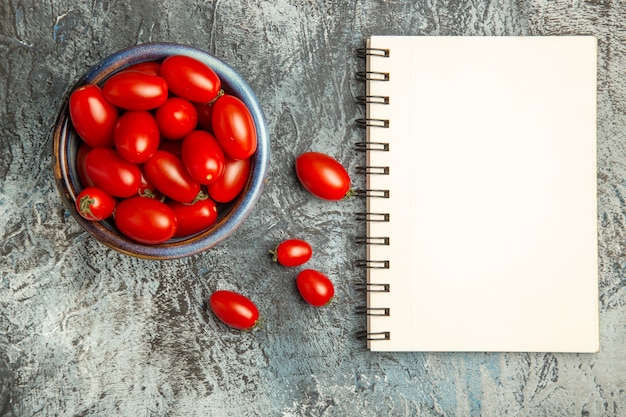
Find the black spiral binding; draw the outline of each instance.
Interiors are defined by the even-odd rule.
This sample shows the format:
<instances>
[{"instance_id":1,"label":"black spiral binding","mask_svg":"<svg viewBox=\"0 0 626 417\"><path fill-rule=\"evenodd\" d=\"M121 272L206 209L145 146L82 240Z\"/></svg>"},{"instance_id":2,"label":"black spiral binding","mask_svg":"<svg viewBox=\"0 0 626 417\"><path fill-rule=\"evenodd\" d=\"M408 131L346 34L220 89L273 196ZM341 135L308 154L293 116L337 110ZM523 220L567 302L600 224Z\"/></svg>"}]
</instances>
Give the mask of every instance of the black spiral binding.
<instances>
[{"instance_id":1,"label":"black spiral binding","mask_svg":"<svg viewBox=\"0 0 626 417\"><path fill-rule=\"evenodd\" d=\"M355 143L356 150L364 152L389 152L389 143L385 142L362 141ZM386 82L390 80L390 74L386 72L366 71L358 71L355 79L366 82ZM389 119L380 119L367 117L356 119L356 124L363 128L389 128L390 123ZM364 105L388 105L390 101L390 96L370 95L356 96L357 103ZM362 212L356 214L357 221L370 222L389 222L390 213L383 213ZM360 283L355 286L356 290L373 293L389 293L391 284ZM389 260L377 260L365 259L356 261L356 268L387 269L391 266ZM363 306L357 306L356 313L371 316L385 317L390 315L390 307L383 308ZM360 166L355 169L358 174L369 175L389 175L390 170L389 166ZM382 236L366 236L356 238L356 244L371 245L389 245L391 238ZM362 331L357 334L357 338L369 341L390 340L390 331L374 332ZM391 52L387 49L373 48L358 48L357 57L364 58L369 56L382 57L389 57ZM373 189L365 189L363 190L355 190L355 195L367 198L389 198L389 190Z\"/></svg>"}]
</instances>

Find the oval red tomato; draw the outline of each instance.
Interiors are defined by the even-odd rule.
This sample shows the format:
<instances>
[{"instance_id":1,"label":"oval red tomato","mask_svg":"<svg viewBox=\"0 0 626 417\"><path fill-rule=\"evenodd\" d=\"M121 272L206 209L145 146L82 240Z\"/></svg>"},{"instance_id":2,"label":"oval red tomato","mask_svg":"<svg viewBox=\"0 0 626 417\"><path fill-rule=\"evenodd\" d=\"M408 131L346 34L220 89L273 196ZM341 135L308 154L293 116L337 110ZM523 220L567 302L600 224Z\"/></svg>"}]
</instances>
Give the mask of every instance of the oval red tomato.
<instances>
[{"instance_id":1,"label":"oval red tomato","mask_svg":"<svg viewBox=\"0 0 626 417\"><path fill-rule=\"evenodd\" d=\"M164 138L174 140L181 139L195 129L198 121L198 116L196 108L192 103L179 97L171 97L162 105L157 109L155 115L159 130Z\"/></svg>"},{"instance_id":2,"label":"oval red tomato","mask_svg":"<svg viewBox=\"0 0 626 417\"><path fill-rule=\"evenodd\" d=\"M105 98L113 104L121 108L128 110L149 110L154 109L162 105L168 99L168 86L165 80L161 77L138 71L123 71L114 75L105 82L102 89Z\"/></svg>"},{"instance_id":3,"label":"oval red tomato","mask_svg":"<svg viewBox=\"0 0 626 417\"><path fill-rule=\"evenodd\" d=\"M209 300L209 306L215 315L224 323L231 327L242 330L248 330L253 328L257 325L259 318L259 311L255 304L248 298L241 294L232 291L220 290L213 293Z\"/></svg>"},{"instance_id":4,"label":"oval red tomato","mask_svg":"<svg viewBox=\"0 0 626 417\"><path fill-rule=\"evenodd\" d=\"M191 204L184 204L176 202L171 202L167 204L173 211L177 219L177 226L176 237L187 237L207 229L217 221L218 215L217 207L215 202L209 198L205 198L197 201Z\"/></svg>"},{"instance_id":5,"label":"oval red tomato","mask_svg":"<svg viewBox=\"0 0 626 417\"><path fill-rule=\"evenodd\" d=\"M251 114L243 101L236 97L231 95L225 94L217 99L213 105L212 116L212 128L215 136L222 148L225 154L234 159L244 159L248 158L256 151L257 145L257 136L255 124Z\"/></svg>"},{"instance_id":6,"label":"oval red tomato","mask_svg":"<svg viewBox=\"0 0 626 417\"><path fill-rule=\"evenodd\" d=\"M193 102L208 102L214 99L218 94L221 88L221 82L217 74L208 66L195 58L179 55L167 57L161 64L160 74L167 82L170 90L176 95Z\"/></svg>"},{"instance_id":7,"label":"oval red tomato","mask_svg":"<svg viewBox=\"0 0 626 417\"><path fill-rule=\"evenodd\" d=\"M139 169L136 165L125 160L113 149L109 148L93 148L87 155L85 161L85 169L87 174L95 184L95 185L114 197L129 197L137 193L141 180L141 173Z\"/></svg>"},{"instance_id":8,"label":"oval red tomato","mask_svg":"<svg viewBox=\"0 0 626 417\"><path fill-rule=\"evenodd\" d=\"M300 182L305 189L318 198L326 200L339 200L345 197L350 190L351 181L349 175L344 167L335 159L325 154L317 152L308 152L302 154L296 159L295 166L297 176Z\"/></svg>"},{"instance_id":9,"label":"oval red tomato","mask_svg":"<svg viewBox=\"0 0 626 417\"><path fill-rule=\"evenodd\" d=\"M114 218L116 226L125 236L135 241L146 244L159 244L168 240L173 237L176 231L177 221L173 211L163 202L150 198L136 196L122 200L118 205L115 212Z\"/></svg>"},{"instance_id":10,"label":"oval red tomato","mask_svg":"<svg viewBox=\"0 0 626 417\"><path fill-rule=\"evenodd\" d=\"M248 182L251 169L251 159L236 160L225 157L224 171L223 175L214 182L208 185L208 191L211 198L220 203L226 203L235 199L245 187Z\"/></svg>"},{"instance_id":11,"label":"oval red tomato","mask_svg":"<svg viewBox=\"0 0 626 417\"><path fill-rule=\"evenodd\" d=\"M130 162L139 164L145 162L155 153L158 148L160 139L159 131L156 120L152 114L146 111L127 111L119 117L114 133L114 137L115 147L120 156Z\"/></svg>"},{"instance_id":12,"label":"oval red tomato","mask_svg":"<svg viewBox=\"0 0 626 417\"><path fill-rule=\"evenodd\" d=\"M216 181L224 174L225 159L224 154L220 146L214 137L208 132L201 130L196 130L187 135L183 141L181 149L181 157L184 164L193 179L202 184L206 185Z\"/></svg>"},{"instance_id":13,"label":"oval red tomato","mask_svg":"<svg viewBox=\"0 0 626 417\"><path fill-rule=\"evenodd\" d=\"M77 133L86 143L92 147L113 147L113 132L118 116L118 111L116 107L107 100L99 87L95 85L83 85L71 93L69 100L69 113L72 124Z\"/></svg>"},{"instance_id":14,"label":"oval red tomato","mask_svg":"<svg viewBox=\"0 0 626 417\"><path fill-rule=\"evenodd\" d=\"M99 221L109 218L113 213L115 209L116 203L115 199L102 190L96 187L87 187L80 192L77 197L75 202L78 213L85 219L93 221Z\"/></svg>"},{"instance_id":15,"label":"oval red tomato","mask_svg":"<svg viewBox=\"0 0 626 417\"><path fill-rule=\"evenodd\" d=\"M289 239L282 242L272 252L274 261L279 263L284 266L291 267L299 266L307 262L312 256L312 249L309 243L300 239Z\"/></svg>"},{"instance_id":16,"label":"oval red tomato","mask_svg":"<svg viewBox=\"0 0 626 417\"><path fill-rule=\"evenodd\" d=\"M201 189L200 184L195 181L188 173L181 159L166 151L158 150L143 166L144 174L147 180L155 186L162 193L166 196L176 201L183 203L191 203L196 197Z\"/></svg>"},{"instance_id":17,"label":"oval red tomato","mask_svg":"<svg viewBox=\"0 0 626 417\"><path fill-rule=\"evenodd\" d=\"M325 275L318 271L311 269L306 269L299 273L296 280L297 287L303 299L311 305L319 307L328 304L334 296L334 287L330 279Z\"/></svg>"}]
</instances>

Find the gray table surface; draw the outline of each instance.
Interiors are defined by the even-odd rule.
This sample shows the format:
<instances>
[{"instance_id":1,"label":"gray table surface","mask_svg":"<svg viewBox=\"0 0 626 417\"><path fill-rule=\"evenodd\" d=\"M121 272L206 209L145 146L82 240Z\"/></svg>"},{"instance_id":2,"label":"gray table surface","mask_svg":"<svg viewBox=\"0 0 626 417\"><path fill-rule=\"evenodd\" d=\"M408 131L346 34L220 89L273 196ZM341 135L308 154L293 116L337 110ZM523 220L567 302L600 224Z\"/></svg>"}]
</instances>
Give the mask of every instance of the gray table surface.
<instances>
[{"instance_id":1,"label":"gray table surface","mask_svg":"<svg viewBox=\"0 0 626 417\"><path fill-rule=\"evenodd\" d=\"M0 13L0 416L255 416L626 416L626 202L626 5L619 1L426 1L174 0L108 1L3 0ZM298 185L293 168L295 156L310 149L328 153L345 163L357 188L365 182L354 171L365 159L352 145L365 134L353 122L364 113L354 98L365 91L353 74L364 66L354 55L370 34L455 35L596 35L599 41L598 90L598 173L601 352L597 354L505 353L370 353L354 335L364 328L364 318L353 313L365 298L353 286L365 276L352 262L364 256L364 249L354 244L354 238L365 233L353 214L365 208L359 198L330 204L313 198ZM157 262L127 257L107 248L83 232L62 206L52 176L50 128L65 94L77 77L105 56L126 46L153 41L170 41L194 45L222 58L247 78L263 104L271 135L272 153L268 183L252 215L232 237L206 253L177 261ZM299 297L294 285L295 272L272 264L267 251L285 237L306 237L316 253L309 266L325 271L336 284L337 300L325 309L309 308ZM210 292L223 288L244 292L257 303L264 317L263 329L247 334L228 329L201 309Z\"/></svg>"}]
</instances>

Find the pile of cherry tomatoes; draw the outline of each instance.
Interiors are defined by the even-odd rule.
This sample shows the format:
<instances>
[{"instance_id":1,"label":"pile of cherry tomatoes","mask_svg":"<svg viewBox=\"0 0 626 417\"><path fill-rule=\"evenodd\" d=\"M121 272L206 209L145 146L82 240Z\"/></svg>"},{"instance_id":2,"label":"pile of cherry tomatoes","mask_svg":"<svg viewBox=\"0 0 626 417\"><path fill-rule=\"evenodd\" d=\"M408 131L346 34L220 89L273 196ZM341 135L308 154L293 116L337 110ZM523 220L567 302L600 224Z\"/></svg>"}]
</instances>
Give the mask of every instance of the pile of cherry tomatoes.
<instances>
[{"instance_id":1,"label":"pile of cherry tomatoes","mask_svg":"<svg viewBox=\"0 0 626 417\"><path fill-rule=\"evenodd\" d=\"M251 171L251 158L257 147L256 129L249 108L238 98L223 91L220 79L213 69L202 62L188 56L176 55L159 62L148 62L132 66L115 73L100 86L92 84L81 86L70 94L69 110L72 126L82 141L77 154L77 169L83 188L76 200L77 211L85 219L98 221L113 217L117 229L128 238L144 244L160 244L174 237L186 237L207 229L217 221L219 204L233 201L245 187Z\"/></svg>"},{"instance_id":2,"label":"pile of cherry tomatoes","mask_svg":"<svg viewBox=\"0 0 626 417\"><path fill-rule=\"evenodd\" d=\"M111 76L101 87L91 84L82 86L72 92L69 102L70 121L82 141L77 154L77 169L83 188L76 198L76 207L80 215L88 220L99 221L113 217L115 225L124 236L144 244L160 244L174 237L186 237L207 229L218 220L218 204L233 201L245 187L251 171L251 158L257 147L256 129L250 112L240 99L223 91L219 77L209 66L188 56L170 56L161 62L147 62L129 67ZM296 159L296 174L303 187L314 196L326 200L340 200L351 194L349 174L335 158L318 152L305 152ZM208 306L221 321L236 329L251 329L258 324L259 312L255 304L245 296L234 291L220 290L212 293ZM318 307L326 305L334 298L334 284L325 274L313 269L303 269L297 274L296 285L301 296L309 304ZM312 256L312 248L305 240L289 239L282 242L272 252L274 261L286 267L297 267L307 263Z\"/></svg>"}]
</instances>

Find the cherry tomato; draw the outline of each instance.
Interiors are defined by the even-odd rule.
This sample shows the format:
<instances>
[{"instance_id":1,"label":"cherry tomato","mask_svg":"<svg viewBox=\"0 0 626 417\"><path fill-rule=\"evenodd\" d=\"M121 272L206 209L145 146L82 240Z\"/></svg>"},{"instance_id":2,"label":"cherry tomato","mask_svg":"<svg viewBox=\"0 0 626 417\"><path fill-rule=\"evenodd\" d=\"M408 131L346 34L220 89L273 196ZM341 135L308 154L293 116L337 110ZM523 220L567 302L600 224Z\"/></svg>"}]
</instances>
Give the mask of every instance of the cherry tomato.
<instances>
[{"instance_id":1,"label":"cherry tomato","mask_svg":"<svg viewBox=\"0 0 626 417\"><path fill-rule=\"evenodd\" d=\"M207 229L217 221L218 214L217 207L214 201L209 198L203 198L191 204L184 204L176 202L169 202L168 205L173 211L177 219L177 230L174 237L185 237L190 236Z\"/></svg>"},{"instance_id":2,"label":"cherry tomato","mask_svg":"<svg viewBox=\"0 0 626 417\"><path fill-rule=\"evenodd\" d=\"M311 269L305 269L298 274L296 281L297 287L304 300L310 304L317 307L323 306L329 303L334 296L334 287L330 279L325 275L318 271Z\"/></svg>"},{"instance_id":3,"label":"cherry tomato","mask_svg":"<svg viewBox=\"0 0 626 417\"><path fill-rule=\"evenodd\" d=\"M69 107L70 119L74 128L79 136L88 144L93 147L113 147L113 132L118 116L118 109L106 99L101 89L95 85L85 85L78 88L70 95L69 102Z\"/></svg>"},{"instance_id":4,"label":"cherry tomato","mask_svg":"<svg viewBox=\"0 0 626 417\"><path fill-rule=\"evenodd\" d=\"M120 232L129 238L138 242L148 244L157 244L162 243L170 239L174 234L176 230L177 220L172 210L164 203L155 199L138 196L134 196L123 200L117 206L114 217L115 223Z\"/></svg>"},{"instance_id":5,"label":"cherry tomato","mask_svg":"<svg viewBox=\"0 0 626 417\"><path fill-rule=\"evenodd\" d=\"M197 128L213 133L212 126L212 112L213 108L212 103L194 103L197 112L198 118Z\"/></svg>"},{"instance_id":6,"label":"cherry tomato","mask_svg":"<svg viewBox=\"0 0 626 417\"><path fill-rule=\"evenodd\" d=\"M209 300L209 305L214 314L224 323L231 327L242 330L248 330L253 328L257 325L259 318L259 312L255 304L248 298L236 292L224 290L220 290L213 293Z\"/></svg>"},{"instance_id":7,"label":"cherry tomato","mask_svg":"<svg viewBox=\"0 0 626 417\"><path fill-rule=\"evenodd\" d=\"M77 151L76 162L77 173L81 184L84 187L88 187L96 185L88 176L86 172L85 162L87 154L91 151L91 147L85 143L81 143Z\"/></svg>"},{"instance_id":8,"label":"cherry tomato","mask_svg":"<svg viewBox=\"0 0 626 417\"><path fill-rule=\"evenodd\" d=\"M279 263L284 266L291 267L299 266L307 262L312 256L312 249L309 243L303 240L297 239L289 239L282 242L272 252L274 261Z\"/></svg>"},{"instance_id":9,"label":"cherry tomato","mask_svg":"<svg viewBox=\"0 0 626 417\"><path fill-rule=\"evenodd\" d=\"M192 103L187 100L177 97L171 97L162 105L157 109L155 115L159 130L164 138L174 140L181 139L195 129L198 121L198 116L196 108Z\"/></svg>"},{"instance_id":10,"label":"cherry tomato","mask_svg":"<svg viewBox=\"0 0 626 417\"><path fill-rule=\"evenodd\" d=\"M345 197L350 190L350 178L345 168L335 159L325 154L317 152L309 152L301 154L296 160L295 167L297 176L300 182L305 189L318 198L326 200L339 200Z\"/></svg>"},{"instance_id":11,"label":"cherry tomato","mask_svg":"<svg viewBox=\"0 0 626 417\"><path fill-rule=\"evenodd\" d=\"M128 110L149 110L154 109L165 103L168 97L168 86L165 80L161 77L138 71L123 71L114 75L105 82L102 89L104 95L110 102L119 107Z\"/></svg>"},{"instance_id":12,"label":"cherry tomato","mask_svg":"<svg viewBox=\"0 0 626 417\"><path fill-rule=\"evenodd\" d=\"M87 154L85 162L86 173L98 187L114 197L129 197L137 193L140 185L141 177L141 173L138 166L123 159L114 149L108 148L94 148Z\"/></svg>"},{"instance_id":13,"label":"cherry tomato","mask_svg":"<svg viewBox=\"0 0 626 417\"><path fill-rule=\"evenodd\" d=\"M176 95L193 102L208 102L214 99L218 94L221 88L221 82L217 74L208 66L200 61L188 56L177 55L166 58L161 64L160 74L167 82L170 90Z\"/></svg>"},{"instance_id":14,"label":"cherry tomato","mask_svg":"<svg viewBox=\"0 0 626 417\"><path fill-rule=\"evenodd\" d=\"M127 111L119 117L114 133L115 148L121 157L130 162L139 164L148 160L158 149L160 137L156 120L152 114L146 111Z\"/></svg>"},{"instance_id":15,"label":"cherry tomato","mask_svg":"<svg viewBox=\"0 0 626 417\"><path fill-rule=\"evenodd\" d=\"M158 150L143 166L145 178L156 187L162 193L166 196L176 201L183 203L191 203L196 197L201 190L200 186L189 174L180 158L166 151Z\"/></svg>"},{"instance_id":16,"label":"cherry tomato","mask_svg":"<svg viewBox=\"0 0 626 417\"><path fill-rule=\"evenodd\" d=\"M146 73L152 75L159 75L160 71L160 63L156 61L148 61L141 63L135 64L126 68L124 71L137 71Z\"/></svg>"},{"instance_id":17,"label":"cherry tomato","mask_svg":"<svg viewBox=\"0 0 626 417\"><path fill-rule=\"evenodd\" d=\"M224 174L214 182L208 185L208 191L211 198L220 203L226 203L234 200L245 187L249 178L251 167L251 163L250 159L236 160L225 157Z\"/></svg>"},{"instance_id":18,"label":"cherry tomato","mask_svg":"<svg viewBox=\"0 0 626 417\"><path fill-rule=\"evenodd\" d=\"M207 185L214 182L220 178L224 173L225 159L223 151L213 135L203 130L196 130L187 135L183 141L181 151L181 157L184 164L193 179L201 184Z\"/></svg>"},{"instance_id":19,"label":"cherry tomato","mask_svg":"<svg viewBox=\"0 0 626 417\"><path fill-rule=\"evenodd\" d=\"M213 105L212 116L212 126L214 134L221 146L225 154L234 159L244 159L248 158L256 151L257 145L257 137L255 125L252 117L244 102L234 96L226 94L217 99Z\"/></svg>"},{"instance_id":20,"label":"cherry tomato","mask_svg":"<svg viewBox=\"0 0 626 417\"><path fill-rule=\"evenodd\" d=\"M102 190L96 187L87 187L79 193L76 199L76 208L79 214L85 219L93 221L99 221L109 218L113 213L115 209L116 203L115 199Z\"/></svg>"}]
</instances>

